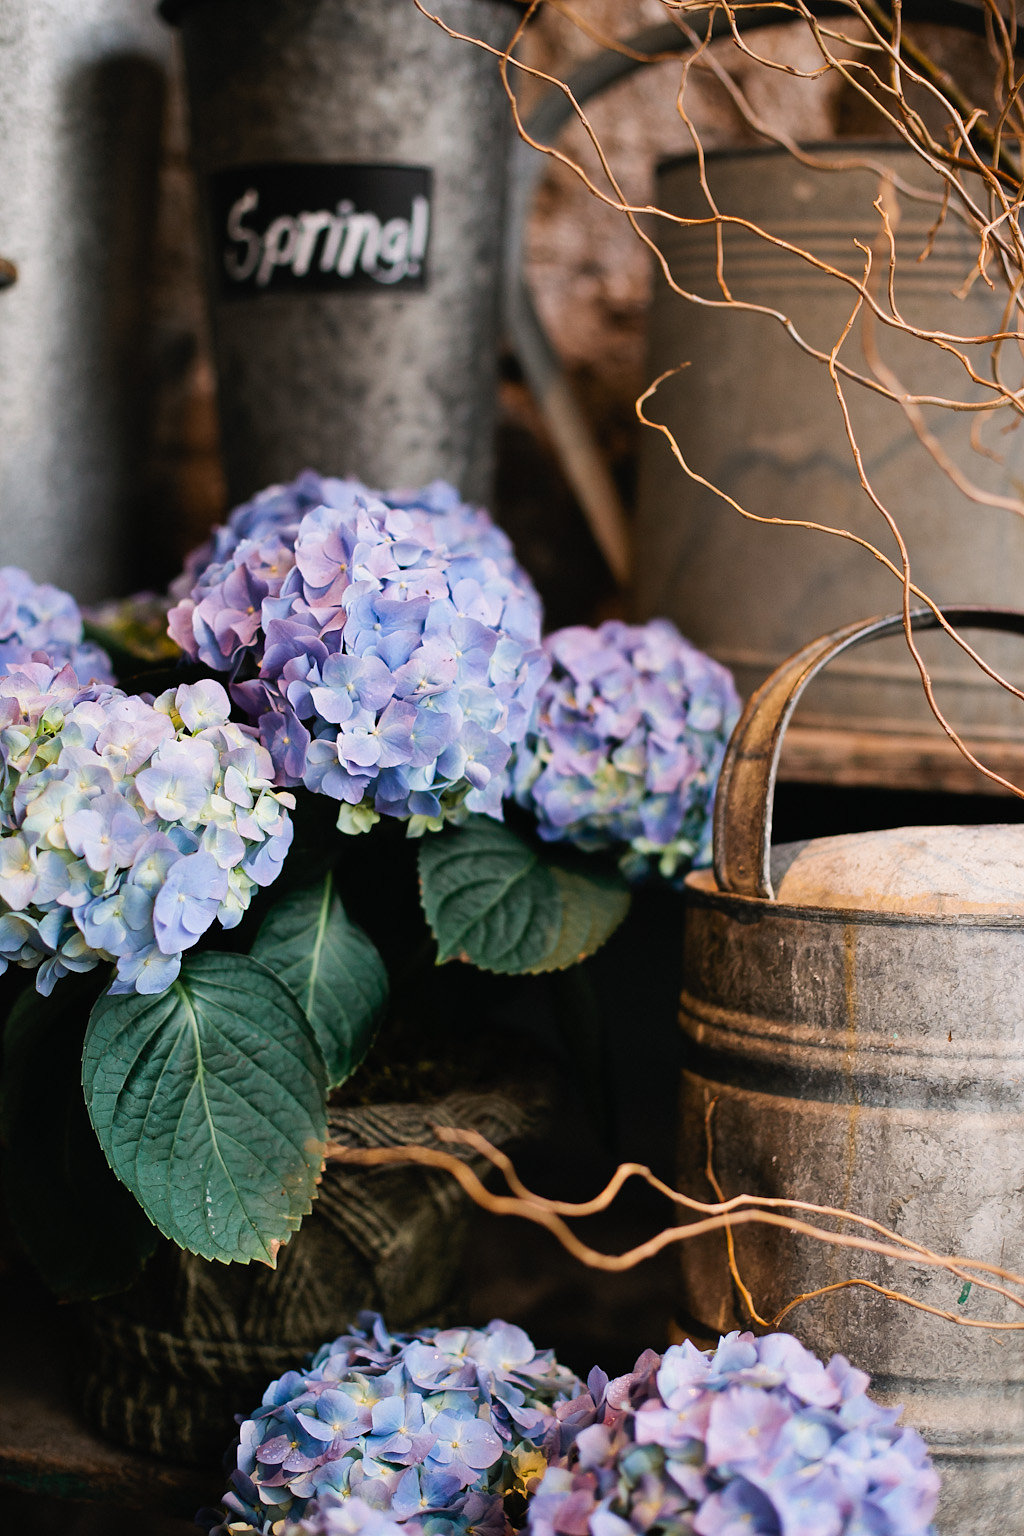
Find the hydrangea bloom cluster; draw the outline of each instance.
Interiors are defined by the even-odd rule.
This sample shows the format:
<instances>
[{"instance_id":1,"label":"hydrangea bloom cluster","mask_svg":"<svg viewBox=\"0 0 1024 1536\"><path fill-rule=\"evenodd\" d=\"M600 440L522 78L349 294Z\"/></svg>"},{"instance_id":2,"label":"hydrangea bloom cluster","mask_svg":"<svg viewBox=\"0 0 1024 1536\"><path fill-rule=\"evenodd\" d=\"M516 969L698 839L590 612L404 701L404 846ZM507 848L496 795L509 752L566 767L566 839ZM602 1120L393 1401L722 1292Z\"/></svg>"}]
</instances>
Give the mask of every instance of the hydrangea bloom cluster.
<instances>
[{"instance_id":1,"label":"hydrangea bloom cluster","mask_svg":"<svg viewBox=\"0 0 1024 1536\"><path fill-rule=\"evenodd\" d=\"M196 599L218 586L236 565L249 564L252 558L251 547L235 560L240 546L278 540L286 553L294 551L295 538L303 516L320 505L344 507L352 494L366 495L396 510L418 511L430 516L438 541L462 554L472 552L493 560L501 572L533 595L531 581L516 561L512 543L484 510L461 502L456 488L441 480L413 490L372 490L354 478L325 477L307 469L289 484L270 486L233 510L226 523L215 528L209 539L187 556L183 571L169 589L176 599Z\"/></svg>"},{"instance_id":2,"label":"hydrangea bloom cluster","mask_svg":"<svg viewBox=\"0 0 1024 1536\"><path fill-rule=\"evenodd\" d=\"M789 1334L770 1334L760 1339L736 1332L722 1339L715 1351L701 1352L690 1343L642 1356L632 1374L614 1381L592 1372L589 1396L556 1411L563 1425L563 1456L548 1469L529 1506L529 1536L618 1536L669 1531L705 1536L898 1536L932 1536L939 1481L918 1432L895 1424L902 1410L881 1407L865 1394L869 1379L837 1354L825 1366Z\"/></svg>"},{"instance_id":3,"label":"hydrangea bloom cluster","mask_svg":"<svg viewBox=\"0 0 1024 1536\"><path fill-rule=\"evenodd\" d=\"M541 838L550 841L568 840L585 849L625 845L619 861L628 878L642 878L656 862L661 874L670 878L682 864L710 862L712 803L726 743L739 713L739 700L728 671L685 640L668 620L655 620L639 627L612 620L596 628L574 626L556 632L544 642L554 669L539 691L536 717L524 742L517 748L512 772L516 798L536 816Z\"/></svg>"},{"instance_id":4,"label":"hydrangea bloom cluster","mask_svg":"<svg viewBox=\"0 0 1024 1536\"><path fill-rule=\"evenodd\" d=\"M309 471L290 486L273 488L238 509L186 569L191 588L170 612L170 633L188 654L233 676L233 696L258 725L282 785L302 785L340 801L339 827L347 831L364 831L383 814L409 820L413 832L474 811L500 817L511 747L524 736L538 688L550 667L540 644L540 603L505 537L482 511L464 506L452 488L439 483L416 492L379 494L354 481L322 479Z\"/></svg>"},{"instance_id":5,"label":"hydrangea bloom cluster","mask_svg":"<svg viewBox=\"0 0 1024 1536\"><path fill-rule=\"evenodd\" d=\"M423 1536L423 1528L419 1521L409 1520L400 1524L383 1511L375 1508L358 1496L338 1494L328 1490L310 1506L306 1516L297 1522L287 1522L284 1527L289 1536Z\"/></svg>"},{"instance_id":6,"label":"hydrangea bloom cluster","mask_svg":"<svg viewBox=\"0 0 1024 1536\"><path fill-rule=\"evenodd\" d=\"M262 1407L242 1425L237 1466L225 1504L228 1519L215 1531L308 1532L347 1536L395 1536L391 1530L371 1522L356 1500L401 1526L403 1536L505 1536L510 1529L504 1500L518 1493L521 1501L542 1474L559 1431L553 1407L576 1396L583 1385L547 1352L538 1352L522 1329L496 1320L483 1329L428 1330L416 1335L391 1335L377 1314L363 1313L353 1331L320 1348L309 1371L291 1371L267 1388Z\"/></svg>"},{"instance_id":7,"label":"hydrangea bloom cluster","mask_svg":"<svg viewBox=\"0 0 1024 1536\"><path fill-rule=\"evenodd\" d=\"M84 641L82 614L71 595L49 584L37 584L19 567L0 567L0 675L16 663L45 660L58 667L69 663L82 683L114 681L109 659L100 647Z\"/></svg>"},{"instance_id":8,"label":"hydrangea bloom cluster","mask_svg":"<svg viewBox=\"0 0 1024 1536\"><path fill-rule=\"evenodd\" d=\"M70 665L59 671L41 662L13 665L0 685L0 971L12 963L37 970L36 987L46 995L61 976L116 960L115 992L160 993L175 980L183 955L215 921L228 928L238 923L256 887L273 881L291 841L290 794L272 789L272 763L251 729L228 721L229 701L222 685L212 679L168 691L151 703L105 684L82 688Z\"/></svg>"}]
</instances>

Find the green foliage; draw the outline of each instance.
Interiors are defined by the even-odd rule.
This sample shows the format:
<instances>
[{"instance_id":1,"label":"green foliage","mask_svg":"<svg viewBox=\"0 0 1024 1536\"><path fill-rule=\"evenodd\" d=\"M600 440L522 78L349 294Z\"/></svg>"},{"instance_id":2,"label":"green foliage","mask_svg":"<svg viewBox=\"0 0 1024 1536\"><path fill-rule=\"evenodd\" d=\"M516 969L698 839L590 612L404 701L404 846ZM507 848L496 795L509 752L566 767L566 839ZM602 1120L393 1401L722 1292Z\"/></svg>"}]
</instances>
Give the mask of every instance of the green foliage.
<instances>
[{"instance_id":1,"label":"green foliage","mask_svg":"<svg viewBox=\"0 0 1024 1536\"><path fill-rule=\"evenodd\" d=\"M539 970L564 969L575 965L599 949L624 920L630 907L631 898L628 886L618 873L605 868L591 856L576 856L561 849L558 854L549 856L549 866L561 901L561 919L557 942L546 958L545 965L533 968Z\"/></svg>"},{"instance_id":2,"label":"green foliage","mask_svg":"<svg viewBox=\"0 0 1024 1536\"><path fill-rule=\"evenodd\" d=\"M532 973L562 969L592 954L624 919L629 906L629 891L621 877L596 863L525 841L507 826L479 815L462 826L423 840L419 861L422 906L437 942L439 961L461 958L484 970L505 973Z\"/></svg>"},{"instance_id":3,"label":"green foliage","mask_svg":"<svg viewBox=\"0 0 1024 1536\"><path fill-rule=\"evenodd\" d=\"M366 933L348 919L329 874L324 880L273 904L250 953L290 988L312 1026L326 1062L329 1088L342 1084L360 1064L376 1034L388 999L388 978L382 958Z\"/></svg>"},{"instance_id":4,"label":"green foliage","mask_svg":"<svg viewBox=\"0 0 1024 1536\"><path fill-rule=\"evenodd\" d=\"M325 1068L311 1028L289 988L264 966L250 957L206 952L186 959L176 982L163 995L104 995L91 1012L84 1048L83 1083L90 1118L108 1162L162 1233L183 1247L208 1259L275 1262L276 1251L309 1212L323 1160L326 1126Z\"/></svg>"},{"instance_id":5,"label":"green foliage","mask_svg":"<svg viewBox=\"0 0 1024 1536\"><path fill-rule=\"evenodd\" d=\"M4 1035L5 1112L3 1173L7 1206L14 1231L49 1287L65 1300L82 1300L115 1292L128 1286L157 1246L158 1232L108 1166L89 1123L81 1091L81 1056L86 1017L97 990L93 978L68 977L50 998L25 991L9 1013Z\"/></svg>"}]
</instances>

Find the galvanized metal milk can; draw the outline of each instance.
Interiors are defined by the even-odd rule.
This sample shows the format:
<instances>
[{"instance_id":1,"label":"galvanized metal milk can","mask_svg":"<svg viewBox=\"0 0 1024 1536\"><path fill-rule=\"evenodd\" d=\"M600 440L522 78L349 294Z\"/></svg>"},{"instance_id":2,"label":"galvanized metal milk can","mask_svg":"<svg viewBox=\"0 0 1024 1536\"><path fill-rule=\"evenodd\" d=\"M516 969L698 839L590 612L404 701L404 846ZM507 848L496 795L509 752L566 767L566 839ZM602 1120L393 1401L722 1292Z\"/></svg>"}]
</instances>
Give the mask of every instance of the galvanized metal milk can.
<instances>
[{"instance_id":1,"label":"galvanized metal milk can","mask_svg":"<svg viewBox=\"0 0 1024 1536\"><path fill-rule=\"evenodd\" d=\"M774 672L750 701L729 745L715 805L715 869L689 875L681 1022L688 1046L682 1096L682 1188L697 1199L715 1201L708 1165L727 1199L740 1194L802 1200L855 1212L942 1256L961 1255L1024 1272L1024 826L918 827L770 847L772 795L784 732L802 691L825 665L866 640L898 632L898 616L852 625L809 644ZM1024 1504L1024 1331L981 1329L979 1321L1024 1324L1021 1308L940 1268L898 1262L764 1226L735 1229L736 1271L766 1323L802 1293L825 1291L788 1312L781 1324L822 1355L840 1351L873 1375L876 1389L927 1436L944 1479L938 1526L945 1536L1004 1536L1018 1528ZM751 1311L730 1278L725 1239L717 1233L682 1243L683 1327L699 1336L748 1325ZM1008 610L949 609L950 622L1024 634L1024 614ZM933 1313L888 1299L879 1291L900 1291ZM915 628L934 627L933 614L915 614ZM872 1237L848 1222L840 1230Z\"/></svg>"},{"instance_id":2,"label":"galvanized metal milk can","mask_svg":"<svg viewBox=\"0 0 1024 1536\"><path fill-rule=\"evenodd\" d=\"M735 298L764 308L756 312L682 302L665 283L655 284L650 321L649 378L689 363L663 382L646 410L672 430L686 460L707 482L701 486L681 476L662 433L643 434L638 495L636 605L639 616L667 613L695 643L731 668L744 699L793 651L827 629L894 604L893 576L852 542L802 528L755 525L732 512L708 486L718 487L758 516L806 517L806 508L828 509L821 520L878 544L882 528L876 507L865 494L825 369L802 352L770 312L783 313L825 355L851 317L847 286L738 224L721 230L725 277ZM897 205L895 293L907 324L980 337L999 329L1006 294L980 283L960 294L963 276L977 257L972 234L955 219L944 221L924 261L935 216L933 172L905 145L841 140L805 146L801 159L777 148L719 151L672 160L659 167L655 202L671 213L704 223L670 225L660 239L675 278L688 291L716 301L719 251L700 177L705 173L718 208L851 275L878 234L878 196ZM1015 604L1024 549L1024 521L1011 515L975 515L955 482L923 452L900 407L867 389L850 391L850 417L869 484L896 517L911 554L916 581L939 602ZM828 780L851 771L851 736L858 732L859 782L886 785L896 761L905 787L961 787L964 763L950 748L948 776L939 769L946 738L936 737L914 664L898 639L839 661L800 712L790 746L803 757L806 777ZM971 660L924 637L924 654L958 728L985 742L989 761L1024 764L1024 713L1010 695L988 686ZM971 412L939 412L930 417L946 458L989 494L999 495L1024 472L1024 435L1004 434L991 458L977 451L977 427ZM953 397L950 354L882 326L869 333L858 322L849 339L851 356L875 346L902 387L915 394ZM999 636L988 659L1019 686L1024 655Z\"/></svg>"},{"instance_id":3,"label":"galvanized metal milk can","mask_svg":"<svg viewBox=\"0 0 1024 1536\"><path fill-rule=\"evenodd\" d=\"M497 390L500 260L511 118L495 54L443 31L409 0L163 0L162 14L181 25L186 62L193 153L208 238L211 313L227 484L235 501L309 466L383 487L449 478L472 500L490 497ZM452 30L501 50L510 42L522 10L508 0L444 0L441 17Z\"/></svg>"}]
</instances>

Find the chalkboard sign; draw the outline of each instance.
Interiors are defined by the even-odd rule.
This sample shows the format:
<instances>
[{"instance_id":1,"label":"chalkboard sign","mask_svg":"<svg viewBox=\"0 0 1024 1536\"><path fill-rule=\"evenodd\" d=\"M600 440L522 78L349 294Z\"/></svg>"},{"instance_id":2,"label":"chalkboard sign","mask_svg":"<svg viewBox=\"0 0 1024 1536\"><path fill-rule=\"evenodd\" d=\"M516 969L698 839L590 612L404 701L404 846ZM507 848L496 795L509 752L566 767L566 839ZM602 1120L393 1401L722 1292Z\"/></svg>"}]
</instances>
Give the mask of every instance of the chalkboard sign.
<instances>
[{"instance_id":1,"label":"chalkboard sign","mask_svg":"<svg viewBox=\"0 0 1024 1536\"><path fill-rule=\"evenodd\" d=\"M424 288L427 281L427 257L431 218L432 171L426 167L368 164L273 164L230 168L212 175L210 183L214 251L224 297L248 297L265 293Z\"/></svg>"}]
</instances>

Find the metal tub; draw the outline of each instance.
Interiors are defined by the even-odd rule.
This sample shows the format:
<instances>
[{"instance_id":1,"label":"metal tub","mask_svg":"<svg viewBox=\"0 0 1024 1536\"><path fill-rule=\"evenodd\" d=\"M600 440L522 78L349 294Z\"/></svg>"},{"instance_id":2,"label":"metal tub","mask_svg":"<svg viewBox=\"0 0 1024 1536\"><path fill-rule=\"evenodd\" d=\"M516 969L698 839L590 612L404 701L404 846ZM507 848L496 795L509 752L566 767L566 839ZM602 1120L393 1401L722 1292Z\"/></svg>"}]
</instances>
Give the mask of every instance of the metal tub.
<instances>
[{"instance_id":1,"label":"metal tub","mask_svg":"<svg viewBox=\"0 0 1024 1536\"><path fill-rule=\"evenodd\" d=\"M941 1255L963 1255L1024 1272L1024 986L1023 828L912 828L770 848L772 791L785 727L805 686L824 664L861 641L898 630L900 619L851 626L810 645L772 676L748 706L728 749L716 807L716 869L690 875L681 1020L688 1051L682 1091L682 1188L701 1201L716 1198L705 1172L708 1155L723 1193L801 1200L856 1212ZM1024 1333L965 1326L983 1319L1022 1326L1022 1309L939 1268L903 1263L751 1224L735 1230L737 1270L766 1322L804 1292L826 1290L787 1313L782 1324L822 1355L840 1351L872 1375L882 1399L900 1404L929 1441L945 1481L938 1528L949 1536L1004 1536L1008 1509L1024 1506ZM700 1335L748 1325L749 1313L730 1277L724 1238L716 1234L683 1243L683 1328ZM975 623L1024 633L1024 615L1007 612L972 615ZM878 1290L899 1291L959 1322L885 1299ZM971 613L949 611L954 622L971 623ZM828 1290L853 1277L868 1283Z\"/></svg>"}]
</instances>

